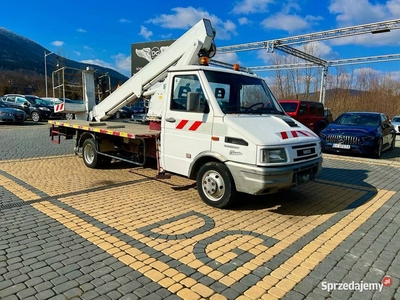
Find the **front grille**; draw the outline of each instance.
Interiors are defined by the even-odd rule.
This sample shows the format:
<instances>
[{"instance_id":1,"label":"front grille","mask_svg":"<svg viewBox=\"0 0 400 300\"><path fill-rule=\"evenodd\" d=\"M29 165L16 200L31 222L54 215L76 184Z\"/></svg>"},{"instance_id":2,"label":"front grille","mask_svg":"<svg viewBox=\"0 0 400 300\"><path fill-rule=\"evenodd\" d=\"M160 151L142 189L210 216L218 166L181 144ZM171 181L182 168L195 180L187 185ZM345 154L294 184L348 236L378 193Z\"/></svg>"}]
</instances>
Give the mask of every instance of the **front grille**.
<instances>
[{"instance_id":1,"label":"front grille","mask_svg":"<svg viewBox=\"0 0 400 300\"><path fill-rule=\"evenodd\" d=\"M330 135L325 137L326 141L326 142L333 143L346 144L350 145L354 145L361 144L361 139L358 137L349 136L335 135Z\"/></svg>"},{"instance_id":2,"label":"front grille","mask_svg":"<svg viewBox=\"0 0 400 300\"><path fill-rule=\"evenodd\" d=\"M296 162L303 161L315 158L319 157L318 156L318 154L316 152L316 148L317 144L313 143L309 144L307 144L292 146L292 149L295 150L296 156L296 157L292 160Z\"/></svg>"}]
</instances>

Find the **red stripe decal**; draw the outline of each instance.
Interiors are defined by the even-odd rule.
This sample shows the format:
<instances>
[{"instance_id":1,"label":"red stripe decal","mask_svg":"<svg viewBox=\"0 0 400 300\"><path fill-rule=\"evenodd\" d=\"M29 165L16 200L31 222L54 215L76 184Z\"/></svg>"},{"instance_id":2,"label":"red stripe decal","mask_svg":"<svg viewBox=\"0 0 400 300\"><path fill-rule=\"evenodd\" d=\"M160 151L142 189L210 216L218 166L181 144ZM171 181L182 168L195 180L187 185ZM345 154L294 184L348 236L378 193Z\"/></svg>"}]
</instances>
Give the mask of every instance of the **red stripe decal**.
<instances>
[{"instance_id":1,"label":"red stripe decal","mask_svg":"<svg viewBox=\"0 0 400 300\"><path fill-rule=\"evenodd\" d=\"M311 136L308 132L300 131L298 131L299 133L305 136Z\"/></svg>"},{"instance_id":2,"label":"red stripe decal","mask_svg":"<svg viewBox=\"0 0 400 300\"><path fill-rule=\"evenodd\" d=\"M285 132L281 132L281 135L282 139L287 139L288 137L287 133Z\"/></svg>"},{"instance_id":3,"label":"red stripe decal","mask_svg":"<svg viewBox=\"0 0 400 300\"><path fill-rule=\"evenodd\" d=\"M293 137L298 137L298 135L296 131L291 131Z\"/></svg>"},{"instance_id":4,"label":"red stripe decal","mask_svg":"<svg viewBox=\"0 0 400 300\"><path fill-rule=\"evenodd\" d=\"M188 120L181 120L177 126L176 125L176 129L182 129L188 122Z\"/></svg>"},{"instance_id":5,"label":"red stripe decal","mask_svg":"<svg viewBox=\"0 0 400 300\"><path fill-rule=\"evenodd\" d=\"M196 131L198 128L202 123L201 121L196 121L190 126L189 130L194 131Z\"/></svg>"}]
</instances>

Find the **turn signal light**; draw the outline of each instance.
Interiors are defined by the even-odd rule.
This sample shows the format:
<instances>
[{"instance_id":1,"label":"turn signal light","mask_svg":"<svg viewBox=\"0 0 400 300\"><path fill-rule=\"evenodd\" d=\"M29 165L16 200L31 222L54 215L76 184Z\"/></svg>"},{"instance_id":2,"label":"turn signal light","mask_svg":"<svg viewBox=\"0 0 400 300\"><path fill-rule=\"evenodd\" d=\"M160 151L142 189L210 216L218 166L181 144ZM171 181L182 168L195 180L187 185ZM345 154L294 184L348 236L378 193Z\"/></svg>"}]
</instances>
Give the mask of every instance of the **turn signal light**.
<instances>
[{"instance_id":1,"label":"turn signal light","mask_svg":"<svg viewBox=\"0 0 400 300\"><path fill-rule=\"evenodd\" d=\"M200 58L200 65L208 66L209 64L209 58L205 56L201 57Z\"/></svg>"},{"instance_id":2,"label":"turn signal light","mask_svg":"<svg viewBox=\"0 0 400 300\"><path fill-rule=\"evenodd\" d=\"M233 70L238 71L240 70L240 65L238 64L234 64L233 66Z\"/></svg>"}]
</instances>

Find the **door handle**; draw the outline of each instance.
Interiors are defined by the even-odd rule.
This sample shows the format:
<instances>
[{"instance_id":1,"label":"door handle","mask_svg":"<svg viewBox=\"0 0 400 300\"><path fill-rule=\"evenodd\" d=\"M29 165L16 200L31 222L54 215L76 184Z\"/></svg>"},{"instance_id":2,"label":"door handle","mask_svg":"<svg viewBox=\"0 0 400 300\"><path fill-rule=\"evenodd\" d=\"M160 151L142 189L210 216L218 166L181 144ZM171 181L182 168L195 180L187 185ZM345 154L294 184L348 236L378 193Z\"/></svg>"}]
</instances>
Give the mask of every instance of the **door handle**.
<instances>
[{"instance_id":1,"label":"door handle","mask_svg":"<svg viewBox=\"0 0 400 300\"><path fill-rule=\"evenodd\" d=\"M172 117L170 117L166 119L166 121L172 123L176 122L176 119Z\"/></svg>"}]
</instances>

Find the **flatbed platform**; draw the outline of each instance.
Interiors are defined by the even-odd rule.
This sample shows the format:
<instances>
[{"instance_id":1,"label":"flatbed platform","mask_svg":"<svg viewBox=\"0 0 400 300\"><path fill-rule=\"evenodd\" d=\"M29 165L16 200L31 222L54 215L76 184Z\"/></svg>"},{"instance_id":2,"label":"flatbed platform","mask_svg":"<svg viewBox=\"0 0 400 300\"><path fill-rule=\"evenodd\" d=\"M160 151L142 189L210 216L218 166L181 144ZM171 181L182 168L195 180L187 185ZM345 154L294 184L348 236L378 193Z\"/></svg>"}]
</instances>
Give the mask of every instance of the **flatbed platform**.
<instances>
[{"instance_id":1,"label":"flatbed platform","mask_svg":"<svg viewBox=\"0 0 400 300\"><path fill-rule=\"evenodd\" d=\"M135 138L148 138L157 137L161 134L159 130L153 130L149 129L149 124L143 124L131 122L116 122L112 121L100 122L92 122L80 120L51 120L47 122L54 126L70 128L87 131L95 132L105 134L112 135L134 139Z\"/></svg>"}]
</instances>

